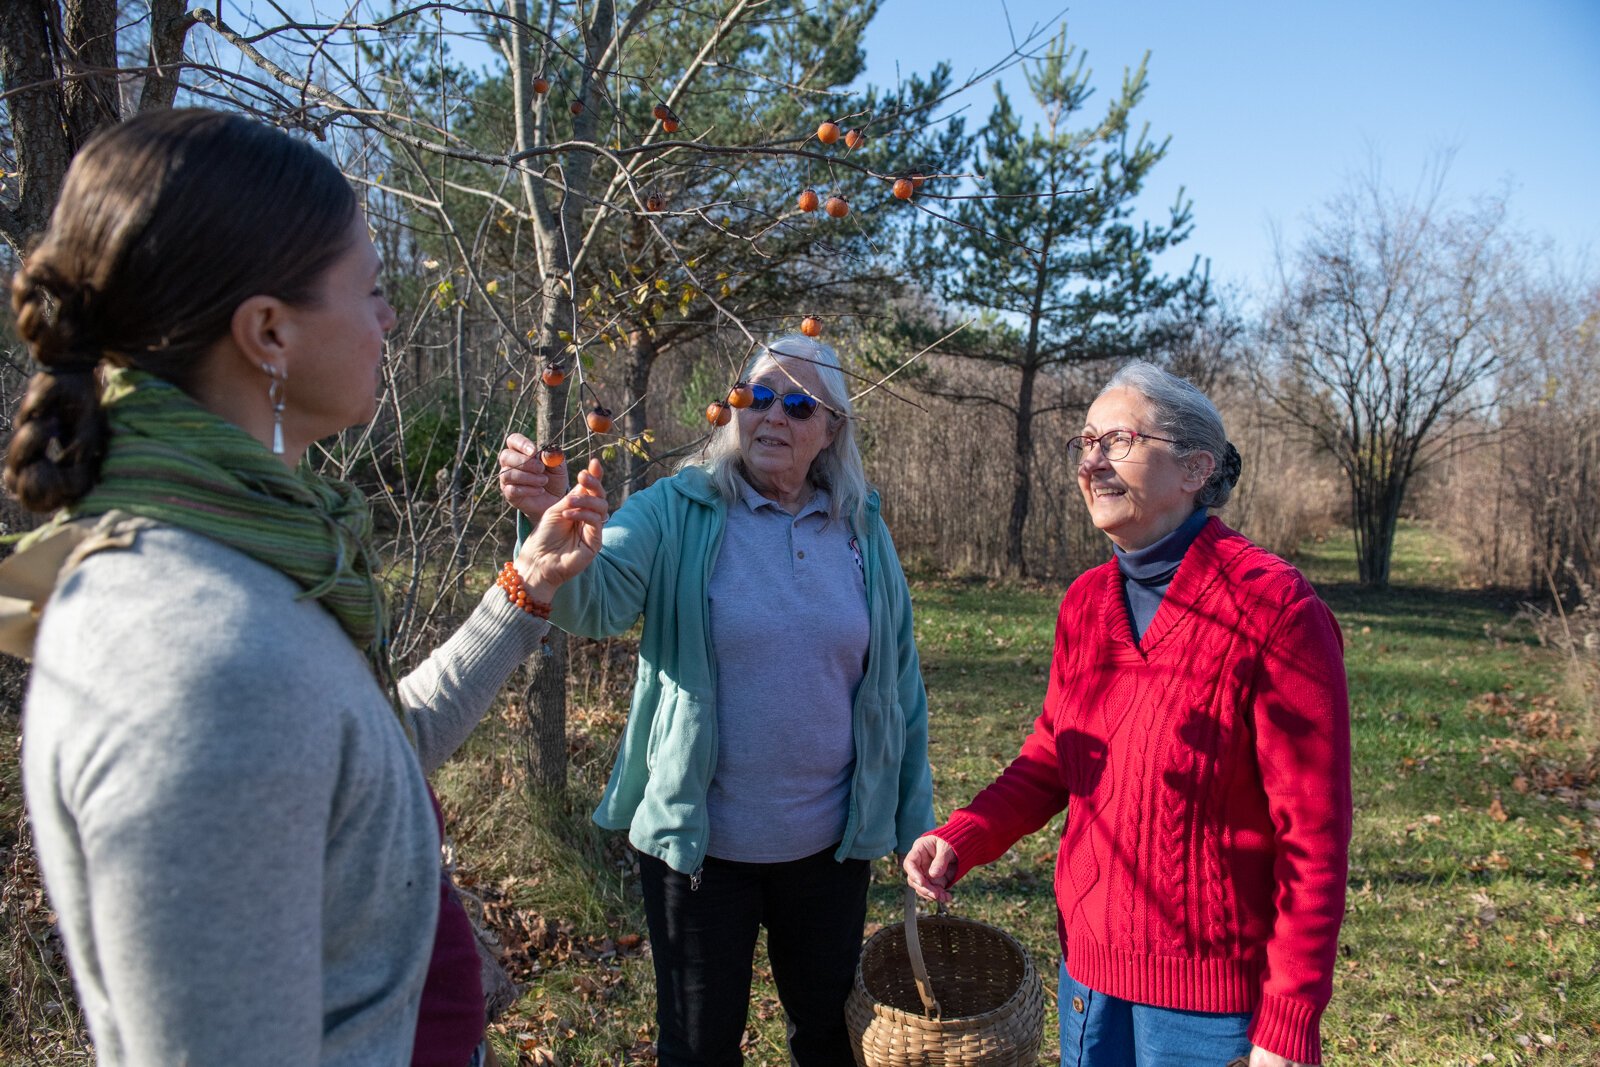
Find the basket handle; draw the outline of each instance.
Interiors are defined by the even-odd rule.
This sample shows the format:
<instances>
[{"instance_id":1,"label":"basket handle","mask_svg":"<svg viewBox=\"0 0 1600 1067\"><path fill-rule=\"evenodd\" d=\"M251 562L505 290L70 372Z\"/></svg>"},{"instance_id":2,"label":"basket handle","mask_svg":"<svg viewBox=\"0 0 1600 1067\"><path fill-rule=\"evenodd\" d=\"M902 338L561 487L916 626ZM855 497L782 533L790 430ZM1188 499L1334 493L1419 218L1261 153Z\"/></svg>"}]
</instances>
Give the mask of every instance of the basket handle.
<instances>
[{"instance_id":1,"label":"basket handle","mask_svg":"<svg viewBox=\"0 0 1600 1067\"><path fill-rule=\"evenodd\" d=\"M906 943L917 991L929 1018L936 1021L942 1018L942 1010L932 991L930 980L921 949L917 925L917 896L908 883L904 888L905 900L905 919Z\"/></svg>"}]
</instances>

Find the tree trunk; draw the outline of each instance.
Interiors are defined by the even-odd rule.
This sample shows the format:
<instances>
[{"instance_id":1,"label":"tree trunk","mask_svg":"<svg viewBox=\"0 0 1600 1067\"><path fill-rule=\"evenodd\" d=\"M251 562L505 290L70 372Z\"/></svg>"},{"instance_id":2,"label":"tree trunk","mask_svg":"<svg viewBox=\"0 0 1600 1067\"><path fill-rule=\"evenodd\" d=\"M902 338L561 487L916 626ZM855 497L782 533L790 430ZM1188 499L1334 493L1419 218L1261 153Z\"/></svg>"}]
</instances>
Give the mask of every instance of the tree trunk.
<instances>
[{"instance_id":1,"label":"tree trunk","mask_svg":"<svg viewBox=\"0 0 1600 1067\"><path fill-rule=\"evenodd\" d=\"M0 3L0 79L6 92L12 138L19 167L19 201L15 209L0 205L0 235L20 257L47 223L67 167L77 147L70 140L65 120L65 106L53 62L51 45L54 4L47 0L6 0Z\"/></svg>"},{"instance_id":2,"label":"tree trunk","mask_svg":"<svg viewBox=\"0 0 1600 1067\"><path fill-rule=\"evenodd\" d=\"M578 319L571 280L573 260L583 238L583 206L590 201L594 157L580 151L563 156L562 166L567 190L557 208L550 203L547 186L535 185L526 166L518 172L529 209L544 286L538 335L541 361L569 355L558 334L563 325L575 338ZM530 669L525 695L530 723L529 752L539 752L537 774L530 754L530 785L535 791L554 792L566 788L566 702L567 636L552 629L546 646L552 654L538 658ZM512 17L510 58L518 151L528 150L538 140L533 118L533 42L529 30L529 6L526 0L508 0L508 12ZM587 106L573 121L572 136L575 141L593 141L597 128L595 83L603 74L600 62L613 31L614 6L611 0L598 0L584 32L583 73L573 95ZM569 386L565 381L560 387L540 389L536 403L536 424L540 442L553 439L564 425ZM539 98L542 114L549 98Z\"/></svg>"},{"instance_id":3,"label":"tree trunk","mask_svg":"<svg viewBox=\"0 0 1600 1067\"><path fill-rule=\"evenodd\" d=\"M68 165L78 149L97 131L121 120L123 110L118 89L117 0L0 0L0 86L6 94L11 137L18 167L18 202L14 208L0 206L0 237L21 255L47 224ZM145 78L137 106L140 111L170 106L176 92L187 29L195 23L182 0L153 0L150 9L150 44L156 69Z\"/></svg>"},{"instance_id":4,"label":"tree trunk","mask_svg":"<svg viewBox=\"0 0 1600 1067\"><path fill-rule=\"evenodd\" d=\"M1023 537L1031 500L1031 446L1032 400L1038 369L1030 363L1022 366L1018 395L1013 453L1012 505L1007 529L1006 552L1007 573L1025 577L1028 573Z\"/></svg>"},{"instance_id":5,"label":"tree trunk","mask_svg":"<svg viewBox=\"0 0 1600 1067\"><path fill-rule=\"evenodd\" d=\"M548 796L562 793L566 789L568 757L566 731L566 687L569 659L568 643L565 634L552 629L544 649L546 654L537 654L525 665L523 694L529 725L520 739L522 760L531 793Z\"/></svg>"},{"instance_id":6,"label":"tree trunk","mask_svg":"<svg viewBox=\"0 0 1600 1067\"><path fill-rule=\"evenodd\" d=\"M648 427L647 404L650 376L659 351L656 341L647 327L639 326L628 333L628 344L626 413L622 421L623 433L636 440ZM642 488L646 470L646 460L631 450L624 450L623 479L617 489L615 503L619 504L633 491Z\"/></svg>"}]
</instances>

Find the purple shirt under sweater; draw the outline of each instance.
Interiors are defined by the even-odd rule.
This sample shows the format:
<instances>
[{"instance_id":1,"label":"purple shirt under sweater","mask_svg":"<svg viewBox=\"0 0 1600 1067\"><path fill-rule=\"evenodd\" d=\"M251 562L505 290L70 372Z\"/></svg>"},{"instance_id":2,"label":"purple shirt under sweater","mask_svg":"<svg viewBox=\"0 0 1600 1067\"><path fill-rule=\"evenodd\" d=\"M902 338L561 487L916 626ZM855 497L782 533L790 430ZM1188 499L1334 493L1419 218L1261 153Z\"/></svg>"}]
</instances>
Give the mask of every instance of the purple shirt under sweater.
<instances>
[{"instance_id":1,"label":"purple shirt under sweater","mask_svg":"<svg viewBox=\"0 0 1600 1067\"><path fill-rule=\"evenodd\" d=\"M844 833L854 761L853 700L864 673L869 633L864 577L859 550L847 519L828 519L829 495L820 488L796 516L740 481L741 495L729 508L723 540L709 586L711 629L717 672L717 765L707 798L710 826L708 856L743 862L785 862L810 856L837 843Z\"/></svg>"}]
</instances>

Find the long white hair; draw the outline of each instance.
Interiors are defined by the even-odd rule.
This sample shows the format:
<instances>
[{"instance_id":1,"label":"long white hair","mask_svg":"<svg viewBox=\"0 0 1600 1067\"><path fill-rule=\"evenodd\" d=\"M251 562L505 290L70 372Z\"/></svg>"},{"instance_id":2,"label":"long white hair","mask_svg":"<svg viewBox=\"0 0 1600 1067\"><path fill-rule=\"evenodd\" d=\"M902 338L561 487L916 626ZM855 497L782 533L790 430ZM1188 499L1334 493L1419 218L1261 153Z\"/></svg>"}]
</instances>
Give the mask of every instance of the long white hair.
<instances>
[{"instance_id":1,"label":"long white hair","mask_svg":"<svg viewBox=\"0 0 1600 1067\"><path fill-rule=\"evenodd\" d=\"M784 356L810 364L816 369L823 407L818 414L829 419L834 439L812 462L808 480L830 493L829 519L847 516L858 525L863 521L869 487L854 429L847 382L837 353L831 346L799 334L789 334L758 348L743 368L739 380L748 382L765 362L779 364ZM738 497L737 481L743 474L736 422L714 429L704 452L684 461L679 468L698 466L704 468L723 499L731 505Z\"/></svg>"}]
</instances>

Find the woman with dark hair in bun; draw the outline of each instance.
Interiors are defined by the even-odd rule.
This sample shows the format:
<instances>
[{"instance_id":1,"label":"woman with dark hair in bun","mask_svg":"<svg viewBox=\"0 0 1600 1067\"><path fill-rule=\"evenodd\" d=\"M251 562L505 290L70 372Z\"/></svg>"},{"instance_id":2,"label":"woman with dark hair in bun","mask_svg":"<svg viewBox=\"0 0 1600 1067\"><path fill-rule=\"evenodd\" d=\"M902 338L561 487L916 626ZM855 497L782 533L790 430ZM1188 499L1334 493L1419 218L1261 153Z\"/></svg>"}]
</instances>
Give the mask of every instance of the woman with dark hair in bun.
<instances>
[{"instance_id":1,"label":"woman with dark hair in bun","mask_svg":"<svg viewBox=\"0 0 1600 1067\"><path fill-rule=\"evenodd\" d=\"M39 366L17 415L3 481L30 510L64 509L4 564L4 579L33 589L0 624L0 648L34 658L25 708L23 770L36 847L100 1064L470 1066L487 1056L478 958L469 921L441 874L439 818L424 778L466 738L514 668L540 646L554 589L592 561L607 510L595 467L555 504L455 635L407 677L394 680L366 503L353 487L318 476L300 462L312 442L373 418L391 309L379 286L380 265L354 192L331 162L309 145L237 115L184 109L143 115L95 136L73 161L49 229L11 284L18 332Z\"/></svg>"},{"instance_id":2,"label":"woman with dark hair in bun","mask_svg":"<svg viewBox=\"0 0 1600 1067\"><path fill-rule=\"evenodd\" d=\"M1208 514L1227 501L1241 469L1214 405L1190 383L1142 361L1121 369L1090 407L1082 433L1067 442L1090 518L1113 542L1114 559L1079 576L1062 600L1048 690L1033 732L1012 764L949 821L915 843L904 863L910 885L928 899L946 900L954 882L1066 810L1054 883L1063 956L1059 1002L1063 1067L1223 1066L1238 1058L1255 1067L1320 1063L1319 1020L1329 1000L1344 900L1351 817L1349 710L1340 631L1332 615L1300 573Z\"/></svg>"}]
</instances>

